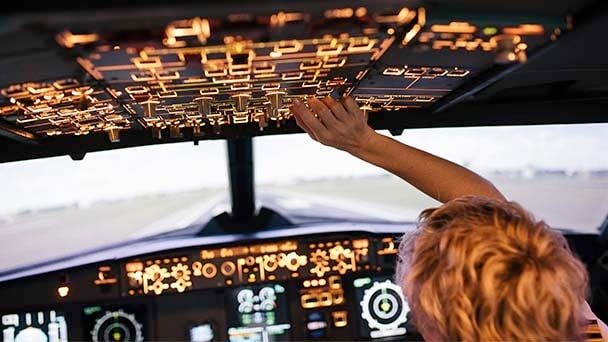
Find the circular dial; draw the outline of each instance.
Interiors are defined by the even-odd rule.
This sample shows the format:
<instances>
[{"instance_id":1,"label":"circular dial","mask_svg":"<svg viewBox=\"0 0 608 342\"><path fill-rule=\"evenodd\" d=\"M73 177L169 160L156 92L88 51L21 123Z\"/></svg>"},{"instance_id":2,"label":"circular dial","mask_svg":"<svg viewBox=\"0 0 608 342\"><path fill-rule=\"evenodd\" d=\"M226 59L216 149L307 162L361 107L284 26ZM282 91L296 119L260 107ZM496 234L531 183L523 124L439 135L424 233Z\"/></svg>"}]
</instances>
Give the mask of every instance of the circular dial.
<instances>
[{"instance_id":1,"label":"circular dial","mask_svg":"<svg viewBox=\"0 0 608 342\"><path fill-rule=\"evenodd\" d=\"M30 326L20 331L16 336L14 340L16 342L30 342L28 341L37 342L44 342L48 341L48 337L41 329Z\"/></svg>"},{"instance_id":2,"label":"circular dial","mask_svg":"<svg viewBox=\"0 0 608 342\"><path fill-rule=\"evenodd\" d=\"M126 313L121 310L110 312L110 310L97 320L91 333L93 342L120 342L124 341L135 342L143 342L142 325L137 322L134 315Z\"/></svg>"},{"instance_id":3,"label":"circular dial","mask_svg":"<svg viewBox=\"0 0 608 342\"><path fill-rule=\"evenodd\" d=\"M376 282L368 289L364 293L363 299L360 303L362 310L362 318L366 320L370 329L387 330L397 329L402 324L407 322L407 315L409 311L409 307L406 302L400 288L389 280L382 282Z\"/></svg>"}]
</instances>

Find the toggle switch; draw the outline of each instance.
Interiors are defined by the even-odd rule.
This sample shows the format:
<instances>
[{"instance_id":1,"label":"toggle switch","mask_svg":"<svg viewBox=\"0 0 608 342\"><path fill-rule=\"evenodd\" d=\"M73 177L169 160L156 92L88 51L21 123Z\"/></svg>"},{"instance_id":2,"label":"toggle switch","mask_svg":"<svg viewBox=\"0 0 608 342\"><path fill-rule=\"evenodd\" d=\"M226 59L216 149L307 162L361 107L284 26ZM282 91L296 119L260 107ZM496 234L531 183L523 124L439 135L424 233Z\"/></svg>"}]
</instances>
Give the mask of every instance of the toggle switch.
<instances>
[{"instance_id":1,"label":"toggle switch","mask_svg":"<svg viewBox=\"0 0 608 342\"><path fill-rule=\"evenodd\" d=\"M171 125L169 129L170 138L174 138L174 139L183 137L183 135L179 126L177 125Z\"/></svg>"},{"instance_id":2,"label":"toggle switch","mask_svg":"<svg viewBox=\"0 0 608 342\"><path fill-rule=\"evenodd\" d=\"M264 105L265 106L268 117L268 118L276 120L278 116L278 112L274 109L271 103L272 102L265 102Z\"/></svg>"},{"instance_id":3,"label":"toggle switch","mask_svg":"<svg viewBox=\"0 0 608 342\"><path fill-rule=\"evenodd\" d=\"M108 135L109 139L112 143L115 143L120 142L120 128L115 126L112 126L105 129Z\"/></svg>"},{"instance_id":4,"label":"toggle switch","mask_svg":"<svg viewBox=\"0 0 608 342\"><path fill-rule=\"evenodd\" d=\"M259 130L263 132L264 128L268 126L268 118L266 114L263 110L256 110L254 114L253 115L253 120L258 122Z\"/></svg>"},{"instance_id":5,"label":"toggle switch","mask_svg":"<svg viewBox=\"0 0 608 342\"><path fill-rule=\"evenodd\" d=\"M158 140L162 140L162 129L159 127L153 126L152 128L151 126L151 130L152 136L153 138Z\"/></svg>"},{"instance_id":6,"label":"toggle switch","mask_svg":"<svg viewBox=\"0 0 608 342\"><path fill-rule=\"evenodd\" d=\"M204 136L204 132L202 132L201 127L199 123L194 123L192 126L193 132L193 136L196 137L200 137Z\"/></svg>"}]
</instances>

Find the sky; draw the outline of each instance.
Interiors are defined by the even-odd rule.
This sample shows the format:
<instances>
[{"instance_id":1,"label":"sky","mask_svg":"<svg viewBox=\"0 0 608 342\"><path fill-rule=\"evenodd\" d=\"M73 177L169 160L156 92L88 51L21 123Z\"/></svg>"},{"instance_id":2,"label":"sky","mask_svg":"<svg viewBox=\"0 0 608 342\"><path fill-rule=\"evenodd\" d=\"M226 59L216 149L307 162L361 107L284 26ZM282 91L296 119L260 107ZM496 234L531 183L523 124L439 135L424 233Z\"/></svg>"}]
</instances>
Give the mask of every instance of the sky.
<instances>
[{"instance_id":1,"label":"sky","mask_svg":"<svg viewBox=\"0 0 608 342\"><path fill-rule=\"evenodd\" d=\"M72 161L68 156L0 164L0 175L4 181L0 203L0 215L29 209L33 210L76 203L85 206L100 200L110 200L157 193L185 191L209 187L227 187L227 163L225 141L202 141L198 147L188 143L169 144L90 153L81 161ZM467 166L482 174L494 170L522 170L530 167L575 170L608 169L608 124L589 124L583 125L415 129L406 131L398 140ZM287 183L308 179L381 175L387 173L348 154L317 143L304 134L289 135L258 137L254 138L255 177L257 185Z\"/></svg>"}]
</instances>

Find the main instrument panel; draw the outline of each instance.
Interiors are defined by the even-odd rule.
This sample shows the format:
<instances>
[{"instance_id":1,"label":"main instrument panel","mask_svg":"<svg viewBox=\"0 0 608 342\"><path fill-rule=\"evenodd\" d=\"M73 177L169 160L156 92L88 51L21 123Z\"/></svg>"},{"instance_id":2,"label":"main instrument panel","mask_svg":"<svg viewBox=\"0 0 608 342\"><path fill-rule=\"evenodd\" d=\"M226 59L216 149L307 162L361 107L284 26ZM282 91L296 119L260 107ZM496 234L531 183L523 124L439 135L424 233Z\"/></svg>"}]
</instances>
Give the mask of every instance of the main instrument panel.
<instances>
[{"instance_id":1,"label":"main instrument panel","mask_svg":"<svg viewBox=\"0 0 608 342\"><path fill-rule=\"evenodd\" d=\"M424 7L405 7L379 3L366 6L326 8L309 12L282 10L267 14L233 13L218 17L208 17L196 12L192 17L129 23L128 27L103 23L73 24L48 29L49 38L54 37L55 48L63 53L62 61L76 68L60 72L64 77L43 77L0 85L0 122L27 132L38 139L104 133L111 142L119 142L124 131L147 131L155 139L201 139L220 135L226 127L248 127L249 131L240 130L240 134L260 134L269 126L280 129L291 117L289 106L294 98L323 97L332 94L348 94L354 97L364 112L394 111L396 115L404 115L405 111L430 107L449 93L493 66L526 62L528 54L558 38L567 27L567 19L517 17L498 14L486 16L436 12Z\"/></svg>"},{"instance_id":2,"label":"main instrument panel","mask_svg":"<svg viewBox=\"0 0 608 342\"><path fill-rule=\"evenodd\" d=\"M2 283L0 289L0 312L3 341L65 341L74 340L107 341L180 340L201 341L271 341L311 339L347 339L420 338L411 322L411 312L399 286L393 282L397 235L362 233L327 234L188 247L140 255L97 263Z\"/></svg>"}]
</instances>

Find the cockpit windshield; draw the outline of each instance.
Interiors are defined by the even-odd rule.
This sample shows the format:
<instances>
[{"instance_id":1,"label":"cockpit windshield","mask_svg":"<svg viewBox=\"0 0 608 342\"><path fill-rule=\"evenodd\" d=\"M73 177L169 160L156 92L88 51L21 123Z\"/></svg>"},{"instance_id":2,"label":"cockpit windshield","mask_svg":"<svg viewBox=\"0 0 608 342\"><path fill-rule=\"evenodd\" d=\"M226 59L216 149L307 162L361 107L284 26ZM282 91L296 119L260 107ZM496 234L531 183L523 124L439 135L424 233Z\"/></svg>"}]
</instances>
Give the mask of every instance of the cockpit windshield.
<instances>
[{"instance_id":1,"label":"cockpit windshield","mask_svg":"<svg viewBox=\"0 0 608 342\"><path fill-rule=\"evenodd\" d=\"M83 161L72 161L68 156L0 164L0 172L5 180L0 209L0 238L4 246L0 251L0 269L8 269L129 241L197 225L204 226L206 220L227 209L229 197L225 141L206 141L197 146L181 143L125 149L87 154ZM517 201L554 227L580 233L595 233L608 212L608 156L604 137L608 134L608 123L587 125L450 128L407 130L397 139L471 168L491 181L511 200ZM304 134L258 137L254 139L256 197L259 205L273 206L284 214L319 222L339 219L364 221L371 218L399 223L415 221L420 211L439 204L400 179L349 155L312 141Z\"/></svg>"}]
</instances>

